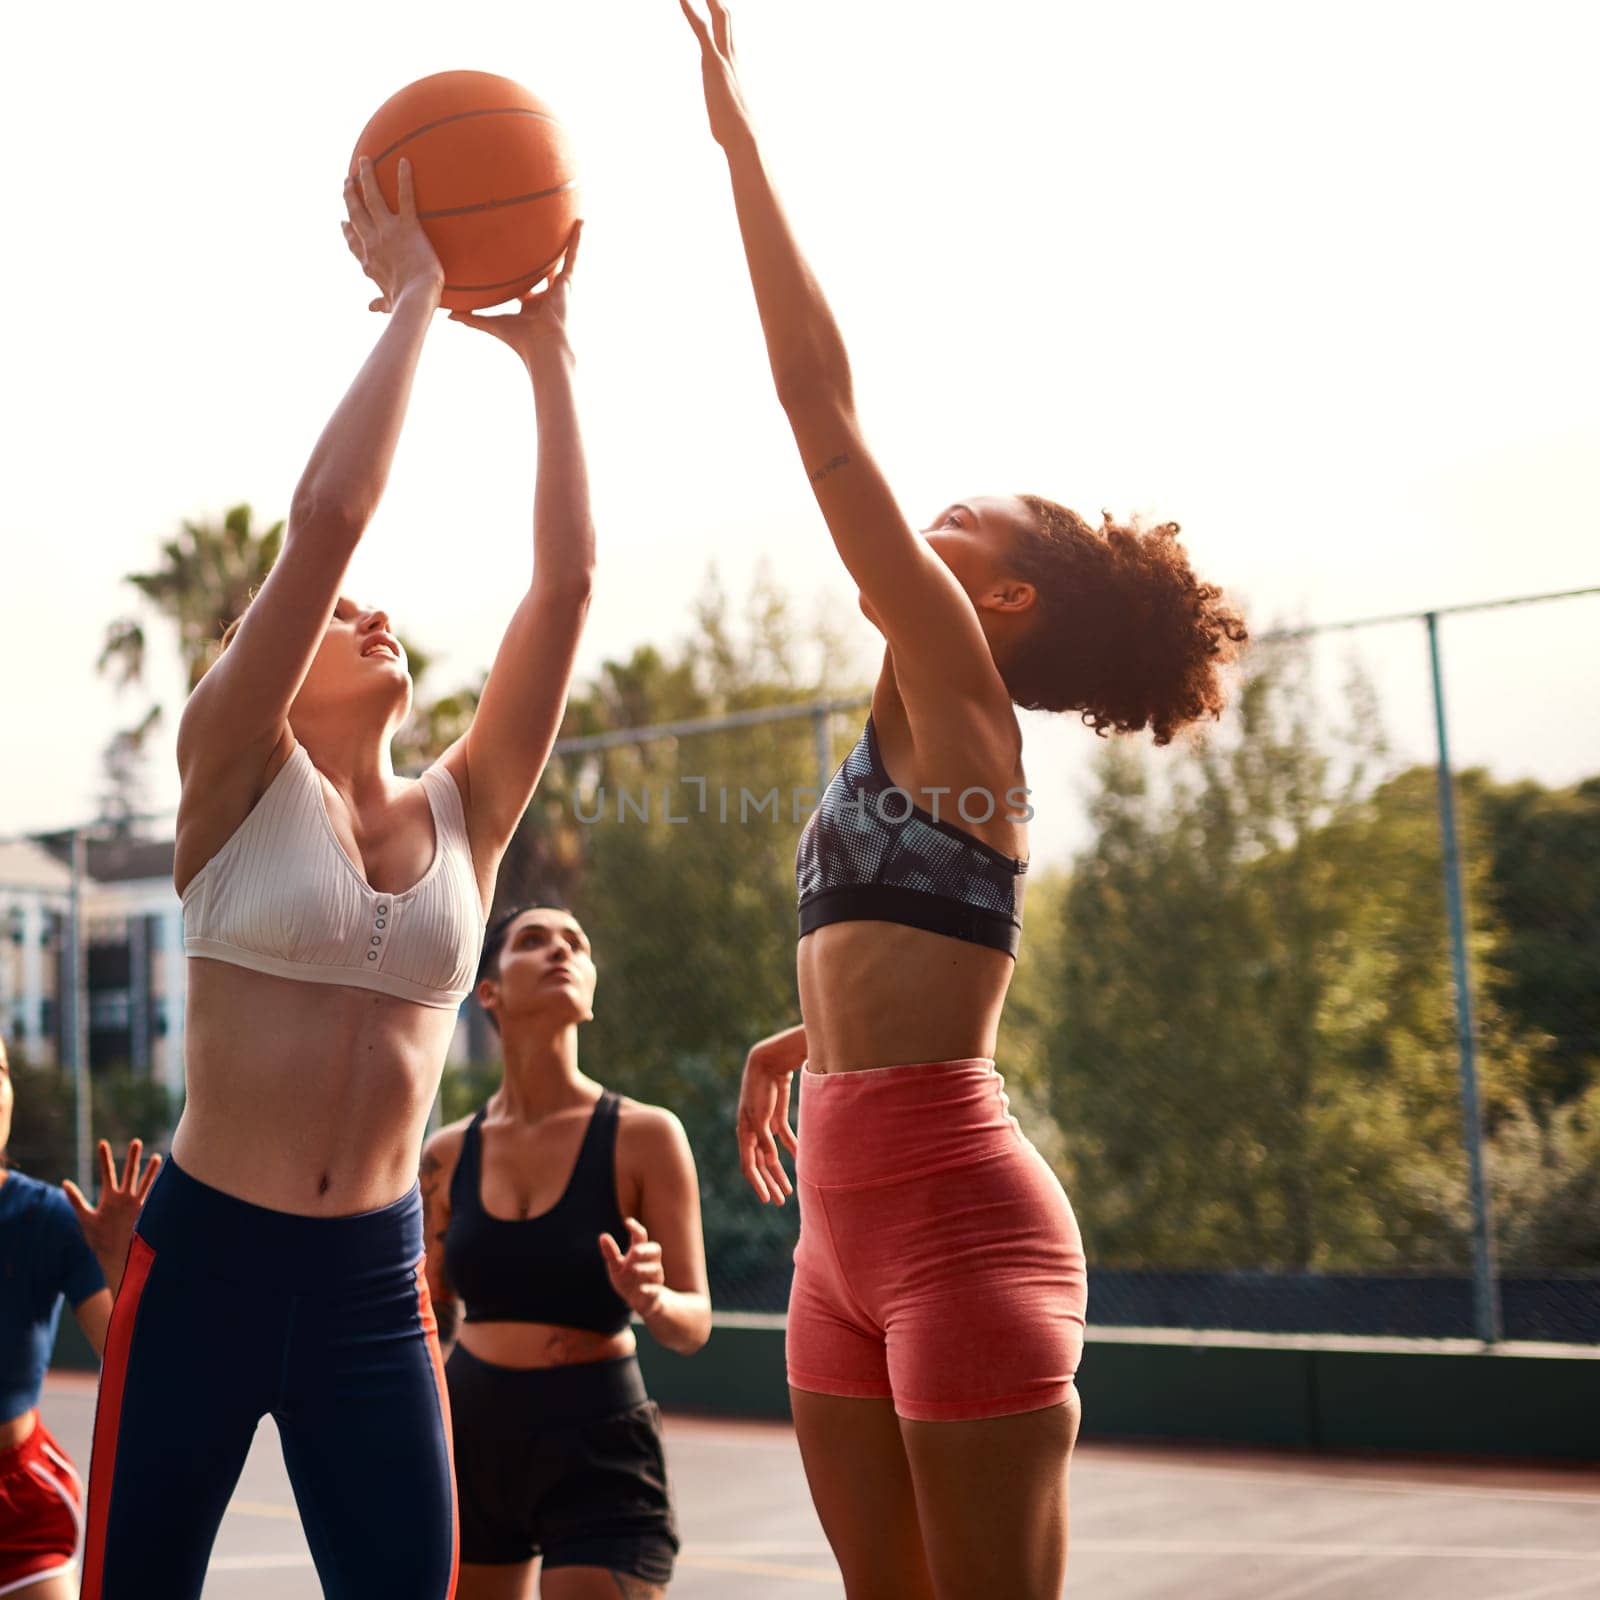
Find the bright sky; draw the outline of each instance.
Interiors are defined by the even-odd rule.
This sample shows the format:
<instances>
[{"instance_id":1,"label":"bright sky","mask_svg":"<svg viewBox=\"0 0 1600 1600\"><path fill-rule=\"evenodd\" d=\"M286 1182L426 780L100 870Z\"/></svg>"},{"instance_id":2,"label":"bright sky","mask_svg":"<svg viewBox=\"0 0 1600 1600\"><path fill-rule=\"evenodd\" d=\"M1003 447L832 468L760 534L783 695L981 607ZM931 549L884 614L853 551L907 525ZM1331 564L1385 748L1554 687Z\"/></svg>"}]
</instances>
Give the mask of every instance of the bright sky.
<instances>
[{"instance_id":1,"label":"bright sky","mask_svg":"<svg viewBox=\"0 0 1600 1600\"><path fill-rule=\"evenodd\" d=\"M745 0L735 17L745 82L791 215L847 334L868 433L917 525L951 498L1011 489L1180 520L1197 566L1239 594L1256 623L1338 618L1600 582L1600 329L1593 169L1600 115L1592 80L1600 17L1593 4L1329 3ZM120 575L148 565L177 523L248 498L264 521L282 514L313 439L379 331L337 227L344 162L371 110L408 80L463 65L517 77L555 106L578 140L588 224L572 316L601 542L601 577L579 669L680 634L711 562L737 597L763 561L803 608L836 607L869 655L872 637L822 529L771 390L721 160L706 131L695 52L674 0L356 5L94 4L19 10L0 67L0 147L8 151L0 527L0 835L88 816L105 739L139 710L92 671L106 623L135 599ZM528 575L532 405L510 351L442 319L430 339L397 469L350 581L440 659L435 693L481 670ZM1599 599L1450 625L1446 633L1458 757L1559 782L1600 769ZM1089 737L1060 718L1028 728L1036 855L1077 800ZM1420 628L1365 637L1401 742L1431 756ZM150 797L176 800L169 744L179 695L161 633L151 643L171 714Z\"/></svg>"}]
</instances>

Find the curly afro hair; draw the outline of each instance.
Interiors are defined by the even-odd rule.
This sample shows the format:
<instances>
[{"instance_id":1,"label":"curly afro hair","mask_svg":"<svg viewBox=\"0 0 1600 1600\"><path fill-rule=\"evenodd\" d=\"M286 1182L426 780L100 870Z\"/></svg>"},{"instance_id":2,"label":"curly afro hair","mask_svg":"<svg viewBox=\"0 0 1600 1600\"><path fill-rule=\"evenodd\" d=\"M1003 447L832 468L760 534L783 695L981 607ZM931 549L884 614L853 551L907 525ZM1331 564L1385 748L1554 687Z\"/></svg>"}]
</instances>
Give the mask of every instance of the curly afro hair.
<instances>
[{"instance_id":1,"label":"curly afro hair","mask_svg":"<svg viewBox=\"0 0 1600 1600\"><path fill-rule=\"evenodd\" d=\"M1106 512L1098 529L1071 510L1038 496L1022 495L1033 524L1019 531L1009 561L1018 576L1034 585L1037 595L1035 624L1002 665L1002 674L1015 702L1027 709L1077 712L1097 734L1151 729L1157 745L1165 745L1189 723L1219 716L1225 699L1219 670L1249 637L1240 615L1223 602L1220 588L1198 581L1178 540L1179 525L1169 522L1150 527L1116 523Z\"/></svg>"}]
</instances>

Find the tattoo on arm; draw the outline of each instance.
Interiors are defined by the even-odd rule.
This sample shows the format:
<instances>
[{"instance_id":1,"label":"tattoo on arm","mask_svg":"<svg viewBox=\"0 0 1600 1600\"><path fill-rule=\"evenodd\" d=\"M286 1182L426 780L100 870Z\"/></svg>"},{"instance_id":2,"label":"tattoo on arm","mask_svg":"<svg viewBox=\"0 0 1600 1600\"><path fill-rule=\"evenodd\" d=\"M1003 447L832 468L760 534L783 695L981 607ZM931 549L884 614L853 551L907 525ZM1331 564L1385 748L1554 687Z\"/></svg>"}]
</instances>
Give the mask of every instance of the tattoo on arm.
<instances>
[{"instance_id":1,"label":"tattoo on arm","mask_svg":"<svg viewBox=\"0 0 1600 1600\"><path fill-rule=\"evenodd\" d=\"M810 482L815 485L839 470L851 464L851 458L846 454L841 453L834 456L820 468L810 474Z\"/></svg>"}]
</instances>

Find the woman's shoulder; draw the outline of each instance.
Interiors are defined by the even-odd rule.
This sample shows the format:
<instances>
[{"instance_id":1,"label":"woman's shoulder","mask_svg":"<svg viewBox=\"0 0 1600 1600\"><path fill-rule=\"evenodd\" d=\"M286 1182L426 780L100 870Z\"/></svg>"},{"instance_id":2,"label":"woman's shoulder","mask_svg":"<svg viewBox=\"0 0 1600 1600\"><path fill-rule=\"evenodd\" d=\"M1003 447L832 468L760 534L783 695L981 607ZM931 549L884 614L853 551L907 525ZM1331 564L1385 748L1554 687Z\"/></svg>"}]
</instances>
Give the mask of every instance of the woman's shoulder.
<instances>
[{"instance_id":1,"label":"woman's shoulder","mask_svg":"<svg viewBox=\"0 0 1600 1600\"><path fill-rule=\"evenodd\" d=\"M617 1095L618 1147L642 1162L671 1159L689 1150L687 1135L680 1118L670 1108Z\"/></svg>"}]
</instances>

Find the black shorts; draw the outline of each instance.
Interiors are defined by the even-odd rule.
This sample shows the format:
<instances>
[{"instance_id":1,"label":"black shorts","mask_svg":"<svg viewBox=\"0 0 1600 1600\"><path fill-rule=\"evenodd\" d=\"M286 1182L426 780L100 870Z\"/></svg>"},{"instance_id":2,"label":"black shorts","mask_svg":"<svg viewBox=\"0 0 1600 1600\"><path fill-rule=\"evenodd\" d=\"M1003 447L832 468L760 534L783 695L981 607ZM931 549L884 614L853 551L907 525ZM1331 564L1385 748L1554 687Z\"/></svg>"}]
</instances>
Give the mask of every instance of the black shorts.
<instances>
[{"instance_id":1,"label":"black shorts","mask_svg":"<svg viewBox=\"0 0 1600 1600\"><path fill-rule=\"evenodd\" d=\"M670 1581L679 1544L662 1447L659 1407L647 1397L636 1356L532 1371L508 1369L479 1360L457 1344L446 1362L460 1518L460 1559L465 1563L512 1564L542 1556L544 1568L595 1566L664 1586Z\"/></svg>"}]
</instances>

